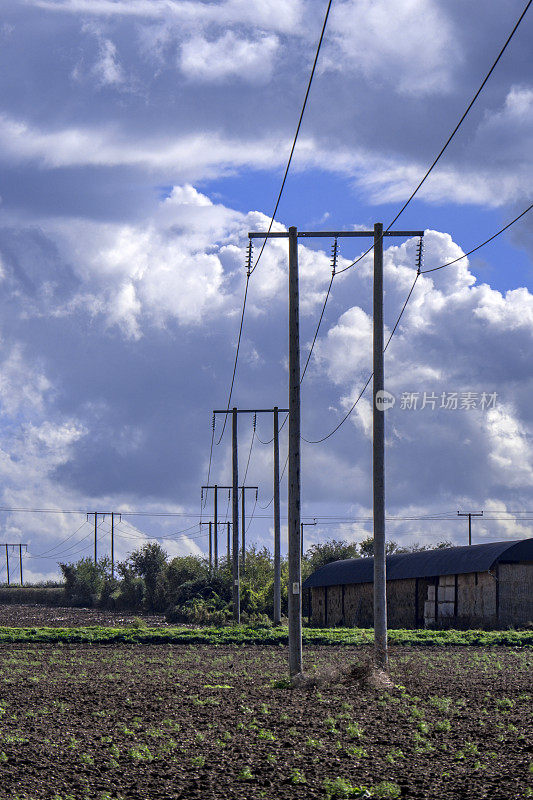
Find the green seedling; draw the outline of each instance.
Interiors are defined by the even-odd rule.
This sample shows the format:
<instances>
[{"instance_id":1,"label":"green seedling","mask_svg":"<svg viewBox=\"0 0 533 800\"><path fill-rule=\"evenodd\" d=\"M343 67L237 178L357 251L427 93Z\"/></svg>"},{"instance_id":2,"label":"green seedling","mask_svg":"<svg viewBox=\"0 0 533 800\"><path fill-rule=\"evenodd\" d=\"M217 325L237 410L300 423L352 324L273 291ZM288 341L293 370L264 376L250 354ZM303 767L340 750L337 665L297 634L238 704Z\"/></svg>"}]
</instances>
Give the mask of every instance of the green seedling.
<instances>
[{"instance_id":1,"label":"green seedling","mask_svg":"<svg viewBox=\"0 0 533 800\"><path fill-rule=\"evenodd\" d=\"M307 782L304 774L299 769L293 768L291 772L289 779L292 784L304 784Z\"/></svg>"}]
</instances>

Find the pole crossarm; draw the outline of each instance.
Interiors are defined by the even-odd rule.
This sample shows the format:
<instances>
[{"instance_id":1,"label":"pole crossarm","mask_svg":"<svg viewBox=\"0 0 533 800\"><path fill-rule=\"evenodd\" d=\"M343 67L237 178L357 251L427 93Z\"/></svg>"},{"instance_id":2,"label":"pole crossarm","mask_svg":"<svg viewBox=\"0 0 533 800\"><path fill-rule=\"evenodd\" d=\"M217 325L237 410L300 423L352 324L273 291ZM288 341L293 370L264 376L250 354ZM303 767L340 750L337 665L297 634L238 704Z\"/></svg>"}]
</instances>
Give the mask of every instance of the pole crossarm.
<instances>
[{"instance_id":1,"label":"pole crossarm","mask_svg":"<svg viewBox=\"0 0 533 800\"><path fill-rule=\"evenodd\" d=\"M23 547L27 549L28 545L27 544L16 542L18 543L0 543L0 547L5 547L3 546L12 547Z\"/></svg>"},{"instance_id":2,"label":"pole crossarm","mask_svg":"<svg viewBox=\"0 0 533 800\"><path fill-rule=\"evenodd\" d=\"M233 490L233 486L225 486L217 484L218 485L203 485L201 488L206 490L218 488L224 490ZM241 490L255 489L258 490L259 486L253 486L249 485L243 486L237 486L240 491Z\"/></svg>"},{"instance_id":3,"label":"pole crossarm","mask_svg":"<svg viewBox=\"0 0 533 800\"><path fill-rule=\"evenodd\" d=\"M262 413L273 413L274 409L237 409L236 413L255 413L253 414ZM228 409L222 410L214 410L214 414L229 414ZM279 412L283 413L287 412L288 414L289 409L278 408Z\"/></svg>"},{"instance_id":4,"label":"pole crossarm","mask_svg":"<svg viewBox=\"0 0 533 800\"><path fill-rule=\"evenodd\" d=\"M307 232L301 231L297 231L297 238L351 238L355 237L360 238L370 238L374 237L374 231L311 231ZM289 238L289 232L248 232L249 239L260 238ZM417 230L415 231L383 231L381 235L384 237L409 237L414 236L419 237L424 236L424 231Z\"/></svg>"}]
</instances>

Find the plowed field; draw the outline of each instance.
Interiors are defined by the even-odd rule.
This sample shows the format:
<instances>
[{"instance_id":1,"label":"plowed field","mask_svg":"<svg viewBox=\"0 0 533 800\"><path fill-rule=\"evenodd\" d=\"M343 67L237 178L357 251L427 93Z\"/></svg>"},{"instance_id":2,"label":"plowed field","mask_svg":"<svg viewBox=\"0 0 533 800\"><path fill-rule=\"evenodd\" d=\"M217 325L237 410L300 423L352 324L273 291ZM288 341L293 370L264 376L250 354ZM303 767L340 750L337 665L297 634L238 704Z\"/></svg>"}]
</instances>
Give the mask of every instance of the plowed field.
<instances>
[{"instance_id":1,"label":"plowed field","mask_svg":"<svg viewBox=\"0 0 533 800\"><path fill-rule=\"evenodd\" d=\"M286 647L150 645L92 646L0 645L0 800L28 798L105 800L121 797L125 800L263 798L401 797L411 800L457 800L464 799L521 800L533 786L531 650L503 648L395 648L391 654L391 674L396 686L385 690L341 684L294 690L273 684L286 676ZM362 660L363 649L329 647L306 650L306 665L323 667ZM368 787L369 794L358 793L357 787Z\"/></svg>"}]
</instances>

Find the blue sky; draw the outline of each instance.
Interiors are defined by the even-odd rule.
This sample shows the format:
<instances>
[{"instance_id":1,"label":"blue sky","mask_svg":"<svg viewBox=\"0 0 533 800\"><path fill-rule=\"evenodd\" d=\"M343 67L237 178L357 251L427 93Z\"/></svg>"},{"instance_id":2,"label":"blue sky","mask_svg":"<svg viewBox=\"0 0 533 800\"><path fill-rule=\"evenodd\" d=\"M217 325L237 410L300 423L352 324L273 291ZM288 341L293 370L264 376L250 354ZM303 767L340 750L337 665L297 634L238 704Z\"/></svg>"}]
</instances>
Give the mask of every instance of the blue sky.
<instances>
[{"instance_id":1,"label":"blue sky","mask_svg":"<svg viewBox=\"0 0 533 800\"><path fill-rule=\"evenodd\" d=\"M116 547L121 558L151 535L160 537L170 554L205 551L207 537L197 528L201 485L207 477L212 409L226 403L245 278L247 231L267 228L299 114L326 5L318 0L186 0L4 0L0 25L0 403L1 506L123 511ZM486 519L475 523L479 542L531 535L517 513L533 509L531 377L533 223L531 214L490 245L452 267L421 278L385 360L387 387L399 400L387 414L387 495L390 536L402 542L464 541L466 524L455 519L457 509L485 510ZM469 102L524 7L523 1L334 0L307 111L275 226L348 230L390 221L417 184ZM494 233L530 204L533 103L529 12L452 145L395 228L426 230L425 267L456 258ZM305 438L320 438L341 420L367 379L371 358L371 260L336 278L303 390L302 427ZM338 434L320 445L302 445L303 514L320 522L306 531L309 543L333 536L357 541L371 532L370 407L365 396ZM238 407L287 404L286 242L270 243L251 282L234 398ZM2 540L29 542L28 578L55 575L57 560L91 553L91 530L81 514L1 513ZM300 247L302 355L306 356L329 281L330 242L307 241ZM397 241L385 251L386 323L390 331L413 280L417 241ZM247 479L261 488L247 540L272 546L271 489L271 452L255 439ZM476 394L476 408L421 408L425 395ZM228 436L214 451L211 481L230 483ZM252 422L247 420L240 430L241 475L248 459ZM360 253L360 241L341 242L341 267ZM419 394L419 407L409 410L400 403L404 394ZM108 518L101 525L101 553L109 550ZM481 408L483 392L497 394L496 407ZM451 519L427 521L414 519L444 511ZM127 517L133 510L177 515ZM269 438L270 424L259 420L260 438Z\"/></svg>"}]
</instances>

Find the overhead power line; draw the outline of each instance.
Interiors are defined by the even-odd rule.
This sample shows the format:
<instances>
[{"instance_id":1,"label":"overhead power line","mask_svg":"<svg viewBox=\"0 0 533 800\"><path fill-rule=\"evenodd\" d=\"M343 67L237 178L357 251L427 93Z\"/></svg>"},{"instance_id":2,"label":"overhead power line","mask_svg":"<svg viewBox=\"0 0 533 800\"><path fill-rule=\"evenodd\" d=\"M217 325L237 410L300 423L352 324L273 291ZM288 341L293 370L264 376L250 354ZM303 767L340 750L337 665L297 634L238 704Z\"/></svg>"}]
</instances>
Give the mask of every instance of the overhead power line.
<instances>
[{"instance_id":1,"label":"overhead power line","mask_svg":"<svg viewBox=\"0 0 533 800\"><path fill-rule=\"evenodd\" d=\"M413 283L411 287L398 317L395 323L384 349L386 351L397 329L412 295L414 289L420 275L427 274L442 269L458 262L485 246L503 233L522 218L533 209L533 203L524 210L524 211L486 240L459 257L438 267L424 270L418 269ZM340 422L326 435L316 440L313 440L301 437L306 443L313 444L321 443L335 434L351 415L372 380L373 374L371 374L357 398L349 410Z\"/></svg>"},{"instance_id":2,"label":"overhead power line","mask_svg":"<svg viewBox=\"0 0 533 800\"><path fill-rule=\"evenodd\" d=\"M329 0L326 11L314 59L313 64L298 122L282 182L271 218L268 231L270 233L279 206L291 164L311 88L325 32L332 3L333 0ZM234 362L227 405L227 412L225 416L221 435L216 445L220 444L225 431L235 380L243 328L248 292L249 280L258 265L267 242L265 238L255 264L252 267L252 249L250 241L248 253L248 264L246 281Z\"/></svg>"},{"instance_id":3,"label":"overhead power line","mask_svg":"<svg viewBox=\"0 0 533 800\"><path fill-rule=\"evenodd\" d=\"M533 209L533 204L532 204L510 222L490 237L480 244L470 250L461 256L451 261L434 268L423 270L422 269L421 274L425 274L440 270L458 262L485 246L499 236Z\"/></svg>"},{"instance_id":4,"label":"overhead power line","mask_svg":"<svg viewBox=\"0 0 533 800\"><path fill-rule=\"evenodd\" d=\"M533 0L528 0L526 5L508 37L478 89L468 105L460 119L434 160L412 193L391 222L388 227L394 224L410 203L424 183L450 144L476 101L503 55L529 8Z\"/></svg>"},{"instance_id":5,"label":"overhead power line","mask_svg":"<svg viewBox=\"0 0 533 800\"><path fill-rule=\"evenodd\" d=\"M332 0L329 0L327 7L315 56L304 99L290 153L279 192L269 226L268 233L272 232L271 231L283 192L295 149L307 103L316 68L327 24L332 2ZM265 237L259 255L251 271L251 275L254 272L258 265L268 239Z\"/></svg>"},{"instance_id":6,"label":"overhead power line","mask_svg":"<svg viewBox=\"0 0 533 800\"><path fill-rule=\"evenodd\" d=\"M508 37L482 82L456 125L450 134L439 152L424 175L403 205L385 229L386 232L398 219L414 198L433 170L441 158L463 123L485 86L516 32L527 12L533 0L528 0L526 5ZM367 255L373 250L374 243L367 250L350 264L338 272L339 275L357 264Z\"/></svg>"},{"instance_id":7,"label":"overhead power line","mask_svg":"<svg viewBox=\"0 0 533 800\"><path fill-rule=\"evenodd\" d=\"M32 557L41 557L46 555L59 547L67 541L73 538L87 523L87 519L85 519L79 527L69 536L62 540L52 547ZM77 541L82 541L88 537L84 537Z\"/></svg>"}]
</instances>

